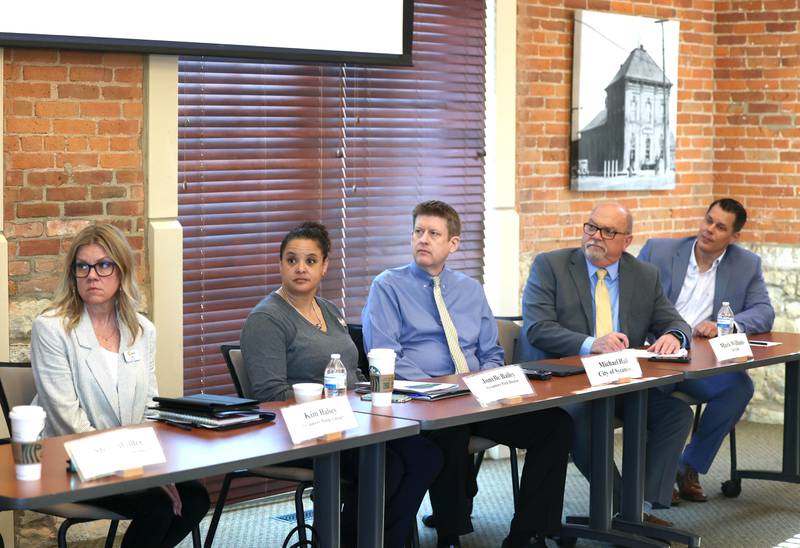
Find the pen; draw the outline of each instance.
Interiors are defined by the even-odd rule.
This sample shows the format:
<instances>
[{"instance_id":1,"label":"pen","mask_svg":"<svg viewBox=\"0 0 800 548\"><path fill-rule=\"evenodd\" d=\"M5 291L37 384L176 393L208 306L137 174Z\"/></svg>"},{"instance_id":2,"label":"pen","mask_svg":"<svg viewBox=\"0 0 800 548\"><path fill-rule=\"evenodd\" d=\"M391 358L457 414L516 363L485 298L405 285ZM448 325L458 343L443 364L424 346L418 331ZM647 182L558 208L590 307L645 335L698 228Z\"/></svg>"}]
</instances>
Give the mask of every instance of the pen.
<instances>
[{"instance_id":1,"label":"pen","mask_svg":"<svg viewBox=\"0 0 800 548\"><path fill-rule=\"evenodd\" d=\"M769 344L767 341L751 340L749 342L750 345L761 346L769 346Z\"/></svg>"}]
</instances>

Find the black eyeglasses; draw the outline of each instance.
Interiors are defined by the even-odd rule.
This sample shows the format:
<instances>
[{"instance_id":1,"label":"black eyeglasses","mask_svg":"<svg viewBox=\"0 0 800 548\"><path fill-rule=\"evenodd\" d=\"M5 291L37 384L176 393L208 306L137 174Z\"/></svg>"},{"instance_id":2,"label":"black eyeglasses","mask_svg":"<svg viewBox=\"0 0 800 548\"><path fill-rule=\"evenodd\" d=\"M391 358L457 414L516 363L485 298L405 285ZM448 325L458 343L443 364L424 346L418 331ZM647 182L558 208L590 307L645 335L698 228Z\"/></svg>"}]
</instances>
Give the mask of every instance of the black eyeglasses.
<instances>
[{"instance_id":1,"label":"black eyeglasses","mask_svg":"<svg viewBox=\"0 0 800 548\"><path fill-rule=\"evenodd\" d=\"M83 262L75 262L73 268L73 272L76 278L86 278L93 268L99 277L107 277L112 275L117 265L113 261L107 260L102 260L94 264L91 264Z\"/></svg>"},{"instance_id":2,"label":"black eyeglasses","mask_svg":"<svg viewBox=\"0 0 800 548\"><path fill-rule=\"evenodd\" d=\"M612 228L608 227L600 227L591 223L587 222L583 224L583 229L586 234L591 236L595 234L599 229L602 239L607 240L611 240L615 238L615 236L619 234L624 235L629 235L631 232L622 232Z\"/></svg>"}]
</instances>

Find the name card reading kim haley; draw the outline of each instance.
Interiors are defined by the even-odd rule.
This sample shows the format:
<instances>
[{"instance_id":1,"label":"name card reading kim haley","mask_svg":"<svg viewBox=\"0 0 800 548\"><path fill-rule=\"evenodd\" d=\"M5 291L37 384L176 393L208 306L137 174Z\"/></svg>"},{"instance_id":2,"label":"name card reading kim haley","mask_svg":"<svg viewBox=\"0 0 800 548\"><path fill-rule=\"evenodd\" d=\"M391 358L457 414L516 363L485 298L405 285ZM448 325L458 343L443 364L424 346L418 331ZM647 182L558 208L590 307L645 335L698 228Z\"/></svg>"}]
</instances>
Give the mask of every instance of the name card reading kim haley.
<instances>
[{"instance_id":1,"label":"name card reading kim haley","mask_svg":"<svg viewBox=\"0 0 800 548\"><path fill-rule=\"evenodd\" d=\"M597 355L588 356L581 359L592 386L606 384L619 381L621 379L642 377L642 373L638 360L634 351L627 349L622 351Z\"/></svg>"},{"instance_id":2,"label":"name card reading kim haley","mask_svg":"<svg viewBox=\"0 0 800 548\"><path fill-rule=\"evenodd\" d=\"M486 370L478 373L463 377L464 382L482 406L499 400L533 394L533 390L520 366L512 365Z\"/></svg>"},{"instance_id":3,"label":"name card reading kim haley","mask_svg":"<svg viewBox=\"0 0 800 548\"><path fill-rule=\"evenodd\" d=\"M64 447L78 473L81 480L85 481L114 474L121 471L137 469L147 465L162 463L166 461L164 453L155 432L152 427L132 427L106 432L66 442Z\"/></svg>"},{"instance_id":4,"label":"name card reading kim haley","mask_svg":"<svg viewBox=\"0 0 800 548\"><path fill-rule=\"evenodd\" d=\"M752 351L748 339L744 333L737 333L717 337L709 339L709 343L715 355L716 359L720 362L742 357L749 358L753 357Z\"/></svg>"},{"instance_id":5,"label":"name card reading kim haley","mask_svg":"<svg viewBox=\"0 0 800 548\"><path fill-rule=\"evenodd\" d=\"M325 398L291 406L280 409L293 443L298 444L304 441L330 434L338 433L359 426L346 395L332 398Z\"/></svg>"}]
</instances>

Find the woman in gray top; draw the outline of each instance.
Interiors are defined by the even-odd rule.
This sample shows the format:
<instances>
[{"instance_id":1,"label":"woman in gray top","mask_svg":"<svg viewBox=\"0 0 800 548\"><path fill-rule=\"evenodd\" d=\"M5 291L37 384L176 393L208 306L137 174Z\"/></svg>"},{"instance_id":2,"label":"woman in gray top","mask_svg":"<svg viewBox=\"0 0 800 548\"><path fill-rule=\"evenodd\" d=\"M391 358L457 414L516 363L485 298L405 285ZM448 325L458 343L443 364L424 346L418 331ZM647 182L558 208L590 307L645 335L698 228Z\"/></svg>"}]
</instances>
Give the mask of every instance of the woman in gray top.
<instances>
[{"instance_id":1,"label":"woman in gray top","mask_svg":"<svg viewBox=\"0 0 800 548\"><path fill-rule=\"evenodd\" d=\"M245 395L264 401L285 400L293 396L290 385L299 382L322 382L325 368L332 353L339 353L347 372L348 387L352 387L358 376L358 351L349 335L346 322L334 304L315 295L327 271L330 242L326 228L318 223L308 222L296 227L285 236L280 247L281 287L261 301L251 312L242 331L240 340L243 358L252 386L252 392ZM401 548L409 537L421 499L443 464L439 448L421 435L387 442L386 458L385 525L384 546ZM342 542L343 546L355 546L356 528L356 484L358 477L357 451L345 451L341 457L342 475L349 483L343 491Z\"/></svg>"}]
</instances>

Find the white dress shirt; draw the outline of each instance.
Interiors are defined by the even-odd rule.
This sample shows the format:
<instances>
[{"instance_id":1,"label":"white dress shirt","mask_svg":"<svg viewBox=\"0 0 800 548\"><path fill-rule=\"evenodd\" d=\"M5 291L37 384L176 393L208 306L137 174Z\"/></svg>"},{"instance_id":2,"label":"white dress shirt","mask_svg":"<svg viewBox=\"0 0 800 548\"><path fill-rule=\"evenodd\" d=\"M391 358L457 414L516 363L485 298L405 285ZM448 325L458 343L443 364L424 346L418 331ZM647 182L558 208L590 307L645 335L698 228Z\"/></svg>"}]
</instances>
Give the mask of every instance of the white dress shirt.
<instances>
[{"instance_id":1,"label":"white dress shirt","mask_svg":"<svg viewBox=\"0 0 800 548\"><path fill-rule=\"evenodd\" d=\"M700 272L695 255L696 241L692 248L689 262L683 284L675 306L685 321L694 328L703 321L712 319L716 311L712 310L715 291L717 269L727 249L717 258L706 272Z\"/></svg>"}]
</instances>

